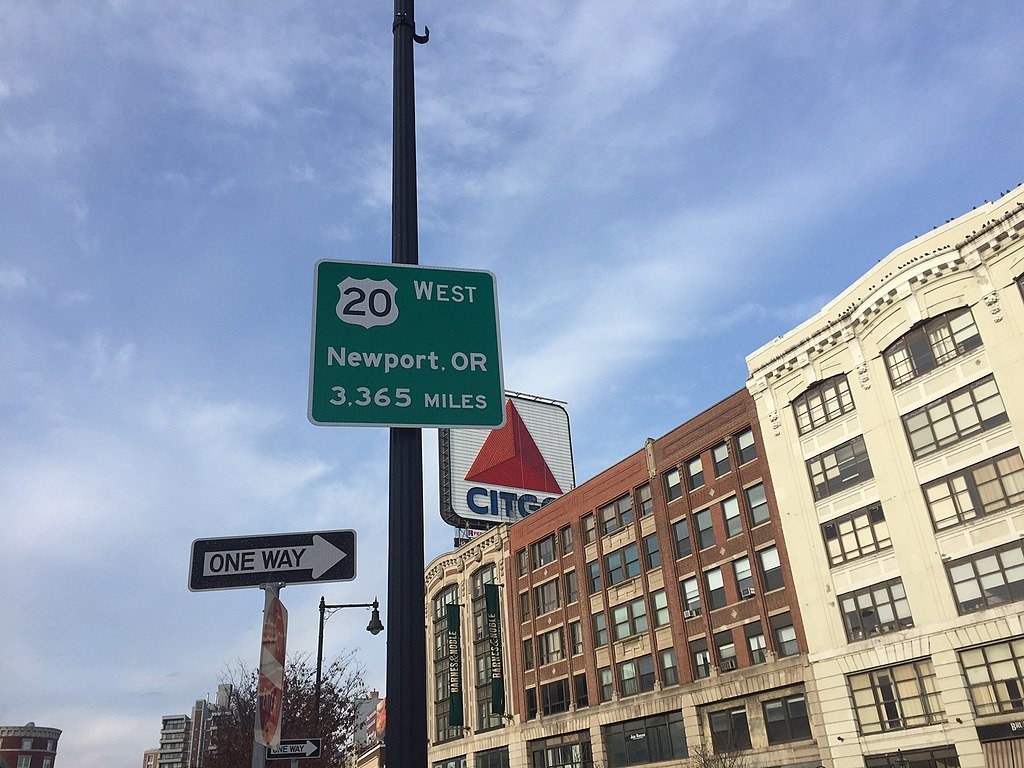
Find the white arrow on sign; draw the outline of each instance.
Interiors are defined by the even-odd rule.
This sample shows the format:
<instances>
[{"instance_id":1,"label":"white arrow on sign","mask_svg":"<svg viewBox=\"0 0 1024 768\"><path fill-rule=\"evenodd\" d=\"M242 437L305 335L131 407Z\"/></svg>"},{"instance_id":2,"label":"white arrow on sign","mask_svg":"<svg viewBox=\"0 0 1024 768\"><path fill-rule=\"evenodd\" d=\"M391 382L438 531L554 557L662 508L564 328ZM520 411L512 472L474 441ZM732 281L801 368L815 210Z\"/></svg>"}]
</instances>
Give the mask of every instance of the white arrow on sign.
<instances>
[{"instance_id":1,"label":"white arrow on sign","mask_svg":"<svg viewBox=\"0 0 1024 768\"><path fill-rule=\"evenodd\" d=\"M311 741L307 740L304 744L282 744L276 747L270 749L271 754L278 755L284 755L301 754L307 757L313 754L317 751L317 746Z\"/></svg>"},{"instance_id":2,"label":"white arrow on sign","mask_svg":"<svg viewBox=\"0 0 1024 768\"><path fill-rule=\"evenodd\" d=\"M268 573L298 570L311 570L312 579L317 579L336 565L345 557L346 553L318 534L312 537L312 546L301 546L238 550L223 552L205 552L203 571L203 576L220 576L239 573Z\"/></svg>"}]
</instances>

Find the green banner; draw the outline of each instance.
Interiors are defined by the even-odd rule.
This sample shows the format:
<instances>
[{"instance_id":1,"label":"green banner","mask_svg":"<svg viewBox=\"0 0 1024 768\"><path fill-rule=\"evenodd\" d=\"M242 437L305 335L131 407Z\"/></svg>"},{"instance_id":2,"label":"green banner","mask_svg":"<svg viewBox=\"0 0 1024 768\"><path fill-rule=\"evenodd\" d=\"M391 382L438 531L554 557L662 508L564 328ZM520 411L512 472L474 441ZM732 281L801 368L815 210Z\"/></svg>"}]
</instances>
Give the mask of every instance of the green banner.
<instances>
[{"instance_id":1,"label":"green banner","mask_svg":"<svg viewBox=\"0 0 1024 768\"><path fill-rule=\"evenodd\" d=\"M505 692L500 617L499 587L494 584L485 584L484 588L487 632L490 654L491 686L491 699L490 710L492 714L505 715Z\"/></svg>"},{"instance_id":2,"label":"green banner","mask_svg":"<svg viewBox=\"0 0 1024 768\"><path fill-rule=\"evenodd\" d=\"M448 671L449 709L449 727L460 727L464 725L463 701L462 690L462 663L460 625L460 605L450 603L447 607L447 649Z\"/></svg>"}]
</instances>

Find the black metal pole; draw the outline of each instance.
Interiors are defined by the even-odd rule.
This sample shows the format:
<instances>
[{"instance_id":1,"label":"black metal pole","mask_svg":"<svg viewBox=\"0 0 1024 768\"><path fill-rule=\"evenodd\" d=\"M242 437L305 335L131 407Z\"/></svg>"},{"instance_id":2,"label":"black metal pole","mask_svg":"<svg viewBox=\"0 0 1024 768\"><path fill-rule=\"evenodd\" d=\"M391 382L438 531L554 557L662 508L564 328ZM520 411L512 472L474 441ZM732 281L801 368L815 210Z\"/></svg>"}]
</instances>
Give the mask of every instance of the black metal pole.
<instances>
[{"instance_id":1,"label":"black metal pole","mask_svg":"<svg viewBox=\"0 0 1024 768\"><path fill-rule=\"evenodd\" d=\"M323 650L324 628L326 606L324 596L322 596L319 605L319 626L315 690L315 712L316 736L321 737L320 728L320 703L322 676L322 664Z\"/></svg>"},{"instance_id":2,"label":"black metal pole","mask_svg":"<svg viewBox=\"0 0 1024 768\"><path fill-rule=\"evenodd\" d=\"M387 703L386 764L394 768L427 768L426 667L423 566L424 554L422 436L419 428L390 428L389 502L388 635L386 685ZM413 50L415 31L413 0L395 0L393 95L393 171L392 262L398 264L418 264L414 77Z\"/></svg>"}]
</instances>

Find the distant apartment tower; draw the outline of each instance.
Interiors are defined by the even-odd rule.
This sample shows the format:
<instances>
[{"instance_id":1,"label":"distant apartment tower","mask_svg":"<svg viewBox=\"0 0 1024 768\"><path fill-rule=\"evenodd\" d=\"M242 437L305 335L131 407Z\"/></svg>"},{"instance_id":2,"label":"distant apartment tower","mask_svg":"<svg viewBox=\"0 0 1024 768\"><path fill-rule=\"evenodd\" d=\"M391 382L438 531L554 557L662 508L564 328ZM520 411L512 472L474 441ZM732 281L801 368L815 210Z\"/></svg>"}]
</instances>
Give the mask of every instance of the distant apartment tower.
<instances>
[{"instance_id":1,"label":"distant apartment tower","mask_svg":"<svg viewBox=\"0 0 1024 768\"><path fill-rule=\"evenodd\" d=\"M143 755L142 768L158 768L160 751L159 748L155 749L146 750Z\"/></svg>"},{"instance_id":2,"label":"distant apartment tower","mask_svg":"<svg viewBox=\"0 0 1024 768\"><path fill-rule=\"evenodd\" d=\"M892 252L815 316L748 356L749 388L755 399L791 559L805 625L818 708L811 715L827 725L822 760L830 768L998 768L1024 765L1024 458L1024 192L1019 188L994 203L988 203Z\"/></svg>"},{"instance_id":3,"label":"distant apartment tower","mask_svg":"<svg viewBox=\"0 0 1024 768\"><path fill-rule=\"evenodd\" d=\"M162 721L160 735L158 768L187 768L189 757L190 744L192 729L191 719L186 714L163 716Z\"/></svg>"},{"instance_id":4,"label":"distant apartment tower","mask_svg":"<svg viewBox=\"0 0 1024 768\"><path fill-rule=\"evenodd\" d=\"M36 726L33 721L23 726L0 726L0 765L5 765L9 768L53 768L55 761L58 741L61 734L59 729Z\"/></svg>"},{"instance_id":5,"label":"distant apartment tower","mask_svg":"<svg viewBox=\"0 0 1024 768\"><path fill-rule=\"evenodd\" d=\"M190 717L185 715L171 715L163 717L160 735L160 747L156 750L149 750L145 752L143 768L202 768L208 756L213 750L218 716L231 708L232 684L219 684L215 701L212 705L205 699L196 700ZM156 757L154 766L149 763L154 752Z\"/></svg>"}]
</instances>

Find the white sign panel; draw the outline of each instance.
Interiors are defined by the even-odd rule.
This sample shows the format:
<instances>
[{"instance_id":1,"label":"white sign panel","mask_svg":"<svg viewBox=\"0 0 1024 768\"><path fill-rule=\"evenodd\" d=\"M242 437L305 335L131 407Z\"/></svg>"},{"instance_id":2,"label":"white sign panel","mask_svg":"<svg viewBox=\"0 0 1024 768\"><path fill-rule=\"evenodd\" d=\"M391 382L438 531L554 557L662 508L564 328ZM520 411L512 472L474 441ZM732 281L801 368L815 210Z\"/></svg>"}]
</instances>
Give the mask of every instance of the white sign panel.
<instances>
[{"instance_id":1,"label":"white sign panel","mask_svg":"<svg viewBox=\"0 0 1024 768\"><path fill-rule=\"evenodd\" d=\"M514 522L527 516L572 489L575 483L568 414L559 402L510 393L505 400L505 426L488 432L477 430L440 430L441 497L442 517L450 524L463 528L467 521L477 525Z\"/></svg>"}]
</instances>

